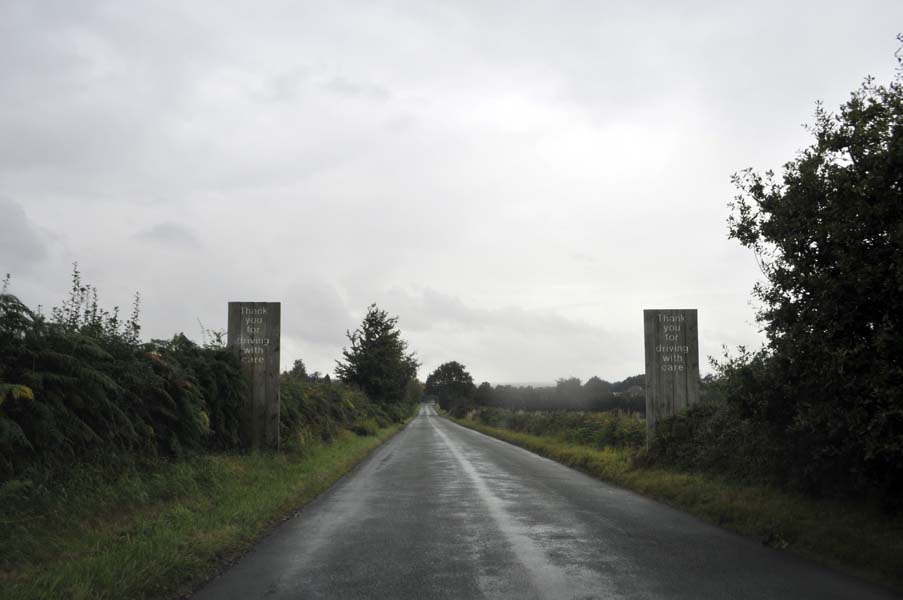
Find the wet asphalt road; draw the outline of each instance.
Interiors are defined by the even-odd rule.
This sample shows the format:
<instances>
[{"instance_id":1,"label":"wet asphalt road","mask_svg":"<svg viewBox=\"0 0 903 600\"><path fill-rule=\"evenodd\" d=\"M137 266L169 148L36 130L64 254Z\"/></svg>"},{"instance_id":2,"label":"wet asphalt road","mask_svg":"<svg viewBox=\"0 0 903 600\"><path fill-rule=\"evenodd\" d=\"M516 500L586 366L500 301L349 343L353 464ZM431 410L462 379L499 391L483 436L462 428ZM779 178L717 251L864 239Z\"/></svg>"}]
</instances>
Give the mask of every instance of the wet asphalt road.
<instances>
[{"instance_id":1,"label":"wet asphalt road","mask_svg":"<svg viewBox=\"0 0 903 600\"><path fill-rule=\"evenodd\" d=\"M292 519L283 524L238 563L193 596L197 600L228 599L460 599L482 598L613 599L741 599L866 599L894 597L884 591L704 523L681 512L594 479L526 451L453 424L426 407L409 426L377 450L354 471Z\"/></svg>"}]
</instances>

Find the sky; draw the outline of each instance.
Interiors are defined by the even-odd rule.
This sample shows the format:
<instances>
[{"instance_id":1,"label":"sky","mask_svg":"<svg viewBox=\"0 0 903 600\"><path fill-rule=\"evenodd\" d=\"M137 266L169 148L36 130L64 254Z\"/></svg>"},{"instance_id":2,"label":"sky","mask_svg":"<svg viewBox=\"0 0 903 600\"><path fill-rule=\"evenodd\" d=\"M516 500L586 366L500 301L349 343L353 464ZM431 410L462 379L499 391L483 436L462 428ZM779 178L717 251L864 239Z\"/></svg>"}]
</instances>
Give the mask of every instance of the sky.
<instances>
[{"instance_id":1,"label":"sky","mask_svg":"<svg viewBox=\"0 0 903 600\"><path fill-rule=\"evenodd\" d=\"M817 99L833 110L870 74L887 83L895 71L896 34L903 31L903 2L514 2L485 0L444 2L156 2L4 0L0 3L0 274L11 273L10 291L31 306L55 306L65 298L74 261L106 307L129 307L135 291L141 294L142 337L167 339L179 331L200 342L203 329L224 330L229 301L282 301L282 366L302 357L309 370L330 373L371 302L399 318L401 333L422 362L420 379L450 359L464 364L478 383L552 382L563 377L619 379L643 372L643 308L698 308L701 362L739 344L755 348L763 342L751 290L761 276L752 253L727 237L728 204L736 194L729 177L741 169L777 170L812 141L802 124L812 122Z\"/></svg>"}]
</instances>

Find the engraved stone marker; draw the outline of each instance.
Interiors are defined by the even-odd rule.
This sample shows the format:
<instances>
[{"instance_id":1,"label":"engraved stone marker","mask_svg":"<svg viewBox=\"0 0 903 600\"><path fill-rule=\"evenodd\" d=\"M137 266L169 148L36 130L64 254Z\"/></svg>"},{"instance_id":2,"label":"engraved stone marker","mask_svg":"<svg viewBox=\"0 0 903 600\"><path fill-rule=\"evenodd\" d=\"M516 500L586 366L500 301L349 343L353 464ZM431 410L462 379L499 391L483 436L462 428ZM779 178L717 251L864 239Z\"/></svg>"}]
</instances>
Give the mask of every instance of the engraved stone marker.
<instances>
[{"instance_id":1,"label":"engraved stone marker","mask_svg":"<svg viewBox=\"0 0 903 600\"><path fill-rule=\"evenodd\" d=\"M675 414L698 401L699 367L697 309L673 309L669 310L644 310L644 325L646 380L646 408L647 442L651 436L658 421Z\"/></svg>"},{"instance_id":2,"label":"engraved stone marker","mask_svg":"<svg viewBox=\"0 0 903 600\"><path fill-rule=\"evenodd\" d=\"M279 377L280 371L280 321L281 305L277 302L228 302L228 346L238 355L247 385L247 394L241 409L241 442L245 447L278 449L279 445L280 401Z\"/></svg>"}]
</instances>

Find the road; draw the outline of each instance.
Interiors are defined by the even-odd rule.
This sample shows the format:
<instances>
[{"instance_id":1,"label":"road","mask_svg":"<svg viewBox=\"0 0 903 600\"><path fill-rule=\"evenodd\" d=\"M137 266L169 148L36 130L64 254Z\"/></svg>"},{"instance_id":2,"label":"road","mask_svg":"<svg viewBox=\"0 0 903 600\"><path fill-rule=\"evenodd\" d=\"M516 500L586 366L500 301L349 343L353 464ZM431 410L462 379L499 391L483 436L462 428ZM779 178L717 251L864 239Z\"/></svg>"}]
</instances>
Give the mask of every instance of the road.
<instances>
[{"instance_id":1,"label":"road","mask_svg":"<svg viewBox=\"0 0 903 600\"><path fill-rule=\"evenodd\" d=\"M599 481L524 450L451 423L426 406L415 420L332 488L278 528L234 566L194 595L195 600L230 599L458 599L484 598L517 599L746 599L852 599L891 598L887 592L728 532L649 499Z\"/></svg>"}]
</instances>

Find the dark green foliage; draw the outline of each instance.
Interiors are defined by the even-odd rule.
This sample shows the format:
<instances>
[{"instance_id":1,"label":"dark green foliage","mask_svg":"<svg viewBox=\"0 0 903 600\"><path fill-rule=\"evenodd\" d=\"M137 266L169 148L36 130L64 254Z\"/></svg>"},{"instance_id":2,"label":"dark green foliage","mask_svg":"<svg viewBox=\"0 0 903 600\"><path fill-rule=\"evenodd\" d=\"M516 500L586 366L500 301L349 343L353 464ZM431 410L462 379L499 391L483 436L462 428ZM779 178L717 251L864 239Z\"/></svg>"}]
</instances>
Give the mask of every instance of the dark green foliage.
<instances>
[{"instance_id":1,"label":"dark green foliage","mask_svg":"<svg viewBox=\"0 0 903 600\"><path fill-rule=\"evenodd\" d=\"M303 378L307 378L308 376L305 365L302 359L296 359L293 364L292 369L287 373L294 377Z\"/></svg>"},{"instance_id":2,"label":"dark green foliage","mask_svg":"<svg viewBox=\"0 0 903 600\"><path fill-rule=\"evenodd\" d=\"M726 373L731 378L729 398L743 414L761 423L782 447L795 482L811 491L873 493L898 502L903 496L903 240L903 62L894 81L885 87L868 78L835 115L817 106L812 145L785 166L781 183L770 172L760 175L748 170L734 177L740 191L730 221L730 235L756 252L766 281L754 289L762 307L758 316L768 337L768 349L740 367Z\"/></svg>"},{"instance_id":3,"label":"dark green foliage","mask_svg":"<svg viewBox=\"0 0 903 600\"><path fill-rule=\"evenodd\" d=\"M115 466L160 457L177 457L208 448L227 448L236 443L237 409L243 386L235 359L223 349L201 349L180 334L171 341L141 344L138 338L137 303L130 319L121 322L115 309L110 313L98 307L97 290L83 284L76 268L70 297L48 319L30 310L9 293L0 294L0 386L5 390L0 408L1 477L7 478L31 469L54 470L76 461L91 461Z\"/></svg>"},{"instance_id":4,"label":"dark green foliage","mask_svg":"<svg viewBox=\"0 0 903 600\"><path fill-rule=\"evenodd\" d=\"M379 429L379 426L375 419L371 418L358 421L351 426L351 431L361 436L373 436L377 434Z\"/></svg>"},{"instance_id":5,"label":"dark green foliage","mask_svg":"<svg viewBox=\"0 0 903 600\"><path fill-rule=\"evenodd\" d=\"M502 428L538 436L551 436L570 443L602 449L606 447L631 448L641 447L645 440L645 421L637 417L618 412L601 413L597 412L563 411L546 412L528 411L514 411L490 407L481 409L473 416L476 420L492 427Z\"/></svg>"},{"instance_id":6,"label":"dark green foliage","mask_svg":"<svg viewBox=\"0 0 903 600\"><path fill-rule=\"evenodd\" d=\"M748 483L783 484L787 475L781 447L762 425L762 421L742 415L737 405L726 403L700 403L683 413L664 420L658 425L648 458L657 464L671 466L686 471L706 472L726 476L733 480Z\"/></svg>"},{"instance_id":7,"label":"dark green foliage","mask_svg":"<svg viewBox=\"0 0 903 600\"><path fill-rule=\"evenodd\" d=\"M876 498L893 510L903 506L903 291L903 66L890 86L878 86L869 78L834 115L817 106L812 144L786 165L781 183L769 172L761 176L748 169L733 178L741 193L732 206L730 235L755 252L766 280L753 289L761 303L758 317L768 338L767 347L716 363L717 376L703 382L703 404L661 424L648 454L653 460L691 470L705 471L743 480L795 487L815 494Z\"/></svg>"},{"instance_id":8,"label":"dark green foliage","mask_svg":"<svg viewBox=\"0 0 903 600\"><path fill-rule=\"evenodd\" d=\"M160 359L164 358L173 363L172 367L179 368L191 376L191 381L202 394L205 408L200 415L201 420L209 430L209 436L206 441L206 448L219 450L239 447L239 410L245 389L245 382L241 375L237 359L234 353L219 345L209 344L205 347L199 347L180 333L172 341L163 343L155 342L145 347L154 349L149 355L157 365L159 370L167 371Z\"/></svg>"},{"instance_id":9,"label":"dark green foliage","mask_svg":"<svg viewBox=\"0 0 903 600\"><path fill-rule=\"evenodd\" d=\"M336 373L343 383L360 387L375 403L386 405L396 404L403 401L408 383L415 378L419 364L414 354L407 352L407 344L402 338L397 326L398 317L389 317L388 313L371 304L359 329L346 333L352 348L343 350L344 361L337 361Z\"/></svg>"},{"instance_id":10,"label":"dark green foliage","mask_svg":"<svg viewBox=\"0 0 903 600\"><path fill-rule=\"evenodd\" d=\"M364 394L338 383L309 380L305 377L298 377L286 374L282 376L281 389L281 436L288 448L304 447L314 440L329 441L334 439L339 429L350 425L373 414L371 406Z\"/></svg>"},{"instance_id":11,"label":"dark green foliage","mask_svg":"<svg viewBox=\"0 0 903 600\"><path fill-rule=\"evenodd\" d=\"M33 311L8 292L8 278L0 295L0 481L25 477L48 479L77 463L91 463L114 471L140 463L183 457L201 452L239 448L239 411L246 387L235 354L223 347L221 334L201 348L179 333L171 340L140 343L137 304L129 320L120 321L117 310L105 311L98 306L97 289L83 284L76 268L70 297L48 319ZM372 403L364 393L327 379L308 377L300 360L292 373L283 374L281 428L287 447L304 447L309 441L333 439L340 428L363 427L366 431L408 418L423 391L414 378L406 380L394 402Z\"/></svg>"},{"instance_id":12,"label":"dark green foliage","mask_svg":"<svg viewBox=\"0 0 903 600\"><path fill-rule=\"evenodd\" d=\"M447 410L455 409L451 412L456 416L461 416L473 403L476 391L472 378L463 365L455 361L451 361L442 364L433 371L428 377L425 384L425 393L436 397L441 408Z\"/></svg>"}]
</instances>

